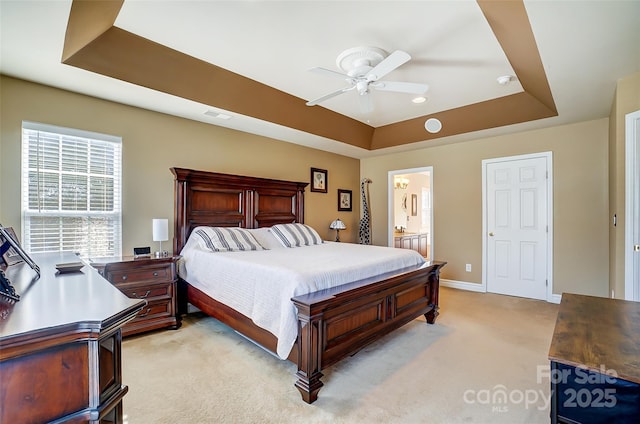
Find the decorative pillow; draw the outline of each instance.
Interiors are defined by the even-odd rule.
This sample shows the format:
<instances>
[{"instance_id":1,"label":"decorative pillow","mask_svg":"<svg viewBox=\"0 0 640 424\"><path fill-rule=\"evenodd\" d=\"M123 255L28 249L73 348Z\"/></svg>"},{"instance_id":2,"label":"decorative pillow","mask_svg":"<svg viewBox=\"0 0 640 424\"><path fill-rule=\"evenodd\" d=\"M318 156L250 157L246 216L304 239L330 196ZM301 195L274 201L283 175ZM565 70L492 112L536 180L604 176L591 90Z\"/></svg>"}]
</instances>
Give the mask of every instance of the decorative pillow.
<instances>
[{"instance_id":1,"label":"decorative pillow","mask_svg":"<svg viewBox=\"0 0 640 424\"><path fill-rule=\"evenodd\" d=\"M298 223L292 223L290 224L277 224L271 227L273 235L286 247L294 247L314 245L323 243L322 239L316 231L311 227L307 225Z\"/></svg>"},{"instance_id":2,"label":"decorative pillow","mask_svg":"<svg viewBox=\"0 0 640 424\"><path fill-rule=\"evenodd\" d=\"M285 248L280 241L280 239L275 237L271 228L262 227L264 228L251 229L247 229L255 238L261 246L268 250L277 249L283 249Z\"/></svg>"},{"instance_id":3,"label":"decorative pillow","mask_svg":"<svg viewBox=\"0 0 640 424\"><path fill-rule=\"evenodd\" d=\"M206 247L214 252L233 251L246 251L265 250L247 229L234 227L199 227L193 232L202 239Z\"/></svg>"}]
</instances>

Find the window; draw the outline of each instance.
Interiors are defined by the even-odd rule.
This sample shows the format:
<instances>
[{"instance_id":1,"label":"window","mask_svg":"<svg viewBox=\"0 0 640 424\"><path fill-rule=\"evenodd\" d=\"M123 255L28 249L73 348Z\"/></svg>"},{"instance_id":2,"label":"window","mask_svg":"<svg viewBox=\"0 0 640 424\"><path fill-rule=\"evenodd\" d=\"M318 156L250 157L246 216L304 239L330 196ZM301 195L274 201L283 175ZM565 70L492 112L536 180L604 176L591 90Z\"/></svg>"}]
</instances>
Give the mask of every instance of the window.
<instances>
[{"instance_id":1,"label":"window","mask_svg":"<svg viewBox=\"0 0 640 424\"><path fill-rule=\"evenodd\" d=\"M107 135L23 121L22 132L22 200L23 230L22 244L27 252L73 251L83 256L117 256L121 254L121 138Z\"/></svg>"}]
</instances>

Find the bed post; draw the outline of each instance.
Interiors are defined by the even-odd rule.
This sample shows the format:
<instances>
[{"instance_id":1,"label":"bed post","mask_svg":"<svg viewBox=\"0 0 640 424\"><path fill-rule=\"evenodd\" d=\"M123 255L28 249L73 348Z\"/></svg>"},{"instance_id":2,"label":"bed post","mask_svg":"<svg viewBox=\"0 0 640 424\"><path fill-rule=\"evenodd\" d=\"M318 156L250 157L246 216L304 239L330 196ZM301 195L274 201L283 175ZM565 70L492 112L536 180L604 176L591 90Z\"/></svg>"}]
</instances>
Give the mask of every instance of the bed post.
<instances>
[{"instance_id":1,"label":"bed post","mask_svg":"<svg viewBox=\"0 0 640 424\"><path fill-rule=\"evenodd\" d=\"M322 339L322 313L312 316L309 306L299 304L295 304L298 308L298 335L297 339L298 359L298 370L296 374L298 378L295 384L305 402L310 404L317 400L319 390L322 388L323 384L320 379L323 375L320 371L322 366L321 361L321 348L320 343Z\"/></svg>"},{"instance_id":2,"label":"bed post","mask_svg":"<svg viewBox=\"0 0 640 424\"><path fill-rule=\"evenodd\" d=\"M440 270L447 262L434 262L433 265L434 267L432 271L429 275L429 294L431 310L424 315L426 319L428 324L434 324L436 319L439 314L439 280Z\"/></svg>"}]
</instances>

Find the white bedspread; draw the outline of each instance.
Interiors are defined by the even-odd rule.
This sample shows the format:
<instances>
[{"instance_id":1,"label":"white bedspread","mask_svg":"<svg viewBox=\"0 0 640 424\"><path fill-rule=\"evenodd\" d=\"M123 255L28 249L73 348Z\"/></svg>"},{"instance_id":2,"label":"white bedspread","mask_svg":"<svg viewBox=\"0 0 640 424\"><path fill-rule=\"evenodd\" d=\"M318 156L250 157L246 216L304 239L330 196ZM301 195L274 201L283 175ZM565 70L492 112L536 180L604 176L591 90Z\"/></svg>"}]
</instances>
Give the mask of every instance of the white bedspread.
<instances>
[{"instance_id":1,"label":"white bedspread","mask_svg":"<svg viewBox=\"0 0 640 424\"><path fill-rule=\"evenodd\" d=\"M424 263L424 258L415 251L376 246L329 242L318 245L257 251L227 252L212 252L190 239L181 253L178 272L183 279L209 296L252 319L255 324L267 330L278 338L277 355L283 359L287 358L297 337L297 311L290 299L296 296Z\"/></svg>"}]
</instances>

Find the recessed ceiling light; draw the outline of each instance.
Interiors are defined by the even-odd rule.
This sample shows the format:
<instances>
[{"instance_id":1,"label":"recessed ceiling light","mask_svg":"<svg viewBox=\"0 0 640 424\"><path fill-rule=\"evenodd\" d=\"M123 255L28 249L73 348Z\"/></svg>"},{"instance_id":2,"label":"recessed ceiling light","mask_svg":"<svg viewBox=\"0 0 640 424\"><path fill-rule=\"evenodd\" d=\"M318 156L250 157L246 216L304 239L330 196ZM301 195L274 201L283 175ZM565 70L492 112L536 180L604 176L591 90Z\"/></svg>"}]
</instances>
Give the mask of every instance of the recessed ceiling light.
<instances>
[{"instance_id":1,"label":"recessed ceiling light","mask_svg":"<svg viewBox=\"0 0 640 424\"><path fill-rule=\"evenodd\" d=\"M431 118L425 121L425 129L430 133L437 133L441 131L442 127L442 122L435 118Z\"/></svg>"},{"instance_id":2,"label":"recessed ceiling light","mask_svg":"<svg viewBox=\"0 0 640 424\"><path fill-rule=\"evenodd\" d=\"M418 104L426 102L427 98L423 96L419 96L412 99L412 101L413 103Z\"/></svg>"},{"instance_id":3,"label":"recessed ceiling light","mask_svg":"<svg viewBox=\"0 0 640 424\"><path fill-rule=\"evenodd\" d=\"M220 119L227 120L231 118L231 115L226 114L212 110L207 110L207 111L203 113L208 116Z\"/></svg>"}]
</instances>

